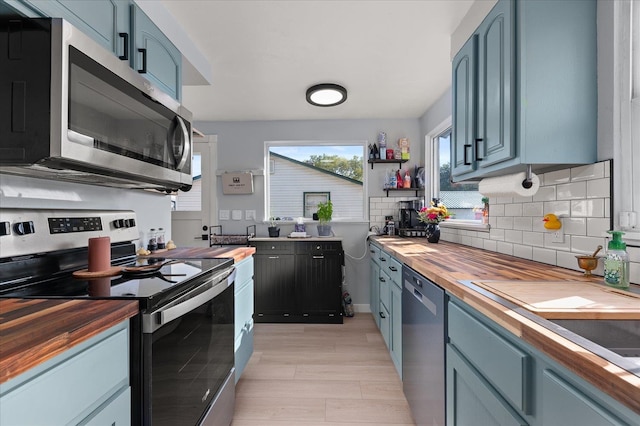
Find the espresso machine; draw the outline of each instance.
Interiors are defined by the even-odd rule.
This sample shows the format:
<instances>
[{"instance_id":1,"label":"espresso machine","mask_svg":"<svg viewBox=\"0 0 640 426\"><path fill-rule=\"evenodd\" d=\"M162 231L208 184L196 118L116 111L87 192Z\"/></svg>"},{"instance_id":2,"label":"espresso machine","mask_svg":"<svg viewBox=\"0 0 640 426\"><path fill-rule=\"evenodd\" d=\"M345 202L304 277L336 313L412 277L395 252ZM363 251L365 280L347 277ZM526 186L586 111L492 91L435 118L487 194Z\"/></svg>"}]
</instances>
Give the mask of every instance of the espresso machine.
<instances>
[{"instance_id":1,"label":"espresso machine","mask_svg":"<svg viewBox=\"0 0 640 426\"><path fill-rule=\"evenodd\" d=\"M401 201L400 200L399 222L398 224L400 236L422 236L418 235L423 231L425 227L423 223L419 221L418 213L424 206L424 199L417 199L419 200Z\"/></svg>"}]
</instances>

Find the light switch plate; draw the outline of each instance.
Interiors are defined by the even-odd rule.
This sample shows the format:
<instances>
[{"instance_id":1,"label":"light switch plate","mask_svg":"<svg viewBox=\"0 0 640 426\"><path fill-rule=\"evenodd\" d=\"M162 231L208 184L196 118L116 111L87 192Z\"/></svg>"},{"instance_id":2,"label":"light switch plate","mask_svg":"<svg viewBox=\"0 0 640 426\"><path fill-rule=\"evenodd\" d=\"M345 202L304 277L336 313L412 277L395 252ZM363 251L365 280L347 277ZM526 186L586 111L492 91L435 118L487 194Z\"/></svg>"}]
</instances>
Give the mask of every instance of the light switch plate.
<instances>
[{"instance_id":1,"label":"light switch plate","mask_svg":"<svg viewBox=\"0 0 640 426\"><path fill-rule=\"evenodd\" d=\"M230 218L230 211L228 210L219 210L219 220L229 220Z\"/></svg>"},{"instance_id":2,"label":"light switch plate","mask_svg":"<svg viewBox=\"0 0 640 426\"><path fill-rule=\"evenodd\" d=\"M232 220L242 220L242 210L232 210L231 215Z\"/></svg>"},{"instance_id":3,"label":"light switch plate","mask_svg":"<svg viewBox=\"0 0 640 426\"><path fill-rule=\"evenodd\" d=\"M256 212L256 210L245 210L245 219L248 220L255 220Z\"/></svg>"}]
</instances>

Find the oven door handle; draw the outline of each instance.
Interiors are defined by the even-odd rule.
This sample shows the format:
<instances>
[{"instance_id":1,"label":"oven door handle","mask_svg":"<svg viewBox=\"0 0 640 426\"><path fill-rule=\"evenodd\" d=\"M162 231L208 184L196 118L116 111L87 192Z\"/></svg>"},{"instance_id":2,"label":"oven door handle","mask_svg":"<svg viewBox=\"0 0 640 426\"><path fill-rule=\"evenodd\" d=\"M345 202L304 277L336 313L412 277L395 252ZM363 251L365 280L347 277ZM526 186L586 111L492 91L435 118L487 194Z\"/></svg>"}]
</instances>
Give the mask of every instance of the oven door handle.
<instances>
[{"instance_id":1,"label":"oven door handle","mask_svg":"<svg viewBox=\"0 0 640 426\"><path fill-rule=\"evenodd\" d=\"M209 282L214 281L215 283L211 288L199 294L192 296L191 295L198 292L199 287L179 298L185 300L176 304L163 307L153 312L143 315L143 333L152 333L166 324L182 316L206 303L214 298L235 281L236 271L234 266L231 271L227 271L212 278ZM221 279L226 273L226 277Z\"/></svg>"}]
</instances>

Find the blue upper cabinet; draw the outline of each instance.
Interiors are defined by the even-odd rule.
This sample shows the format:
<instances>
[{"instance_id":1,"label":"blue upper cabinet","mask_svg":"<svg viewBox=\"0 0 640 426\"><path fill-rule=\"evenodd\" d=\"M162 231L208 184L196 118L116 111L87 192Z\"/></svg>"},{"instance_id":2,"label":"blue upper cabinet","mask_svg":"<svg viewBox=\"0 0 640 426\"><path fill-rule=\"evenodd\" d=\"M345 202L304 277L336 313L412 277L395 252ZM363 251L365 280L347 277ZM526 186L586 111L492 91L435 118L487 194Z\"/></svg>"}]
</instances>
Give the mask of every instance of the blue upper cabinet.
<instances>
[{"instance_id":1,"label":"blue upper cabinet","mask_svg":"<svg viewBox=\"0 0 640 426\"><path fill-rule=\"evenodd\" d=\"M140 8L133 4L131 5L132 27L134 43L132 66L163 91L177 99L181 100L181 71L182 57L179 51L148 17Z\"/></svg>"},{"instance_id":2,"label":"blue upper cabinet","mask_svg":"<svg viewBox=\"0 0 640 426\"><path fill-rule=\"evenodd\" d=\"M479 168L486 168L500 162L514 158L516 154L514 137L513 133L515 112L511 100L513 90L514 68L512 40L514 36L513 31L513 1L502 1L497 4L485 19L476 32L479 41L478 52L478 106L477 137L472 148Z\"/></svg>"},{"instance_id":3,"label":"blue upper cabinet","mask_svg":"<svg viewBox=\"0 0 640 426\"><path fill-rule=\"evenodd\" d=\"M476 65L477 53L477 36L473 35L456 55L453 61L452 84L453 89L452 110L453 108L452 121L453 126L452 133L452 147L451 154L452 174L455 176L474 171L476 166L472 150L475 142L476 128L476 97L475 99L477 69Z\"/></svg>"},{"instance_id":4,"label":"blue upper cabinet","mask_svg":"<svg viewBox=\"0 0 640 426\"><path fill-rule=\"evenodd\" d=\"M57 17L64 18L106 48L119 56L124 60L128 60L129 40L129 0L124 0L23 0L22 2L26 8L22 11L30 11L29 15L34 16Z\"/></svg>"},{"instance_id":5,"label":"blue upper cabinet","mask_svg":"<svg viewBox=\"0 0 640 426\"><path fill-rule=\"evenodd\" d=\"M452 88L453 100L452 174L455 181L523 171L526 165L531 164L535 170L596 162L597 157L597 127L596 0L575 1L569 0L543 1L499 0L454 59ZM470 82L477 82L474 90L462 82L464 61L477 64ZM473 51L469 46L477 41L477 50ZM470 107L464 107L464 102L470 103ZM464 116L471 112L473 117Z\"/></svg>"}]
</instances>

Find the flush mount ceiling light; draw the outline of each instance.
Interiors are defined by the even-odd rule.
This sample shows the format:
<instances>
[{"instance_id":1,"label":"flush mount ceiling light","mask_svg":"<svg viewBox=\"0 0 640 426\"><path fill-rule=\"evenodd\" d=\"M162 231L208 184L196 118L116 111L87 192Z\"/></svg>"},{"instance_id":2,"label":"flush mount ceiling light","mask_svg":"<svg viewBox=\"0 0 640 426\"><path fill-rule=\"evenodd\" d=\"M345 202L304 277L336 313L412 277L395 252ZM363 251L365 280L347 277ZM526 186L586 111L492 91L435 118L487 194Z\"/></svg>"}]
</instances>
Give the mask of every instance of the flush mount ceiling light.
<instances>
[{"instance_id":1,"label":"flush mount ceiling light","mask_svg":"<svg viewBox=\"0 0 640 426\"><path fill-rule=\"evenodd\" d=\"M306 94L306 98L309 103L316 106L326 107L339 105L347 100L347 92L345 88L339 85L330 83L324 83L322 84L314 85L307 90Z\"/></svg>"}]
</instances>

